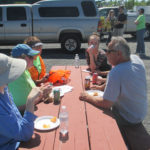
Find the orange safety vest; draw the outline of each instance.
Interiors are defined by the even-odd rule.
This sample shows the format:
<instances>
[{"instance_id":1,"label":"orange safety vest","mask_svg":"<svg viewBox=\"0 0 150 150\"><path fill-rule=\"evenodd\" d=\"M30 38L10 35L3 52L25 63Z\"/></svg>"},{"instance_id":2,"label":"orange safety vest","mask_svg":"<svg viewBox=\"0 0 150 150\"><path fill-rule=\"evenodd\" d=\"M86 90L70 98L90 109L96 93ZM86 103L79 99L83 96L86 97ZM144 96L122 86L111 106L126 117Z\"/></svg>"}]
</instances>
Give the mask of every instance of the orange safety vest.
<instances>
[{"instance_id":1,"label":"orange safety vest","mask_svg":"<svg viewBox=\"0 0 150 150\"><path fill-rule=\"evenodd\" d=\"M39 55L41 67L41 72L40 74L35 66L32 66L32 67L28 69L31 75L31 78L35 81L43 78L46 74L46 68L43 60L41 56Z\"/></svg>"}]
</instances>

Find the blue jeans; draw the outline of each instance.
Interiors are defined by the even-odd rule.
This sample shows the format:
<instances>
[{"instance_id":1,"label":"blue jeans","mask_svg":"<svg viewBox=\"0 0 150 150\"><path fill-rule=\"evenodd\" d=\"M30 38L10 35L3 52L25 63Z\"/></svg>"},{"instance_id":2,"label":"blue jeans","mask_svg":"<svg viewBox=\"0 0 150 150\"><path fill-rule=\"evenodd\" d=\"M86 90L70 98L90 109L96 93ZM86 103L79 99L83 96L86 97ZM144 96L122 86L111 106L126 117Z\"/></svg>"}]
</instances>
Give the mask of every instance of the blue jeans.
<instances>
[{"instance_id":1,"label":"blue jeans","mask_svg":"<svg viewBox=\"0 0 150 150\"><path fill-rule=\"evenodd\" d=\"M137 30L136 34L137 40L137 44L136 53L146 54L145 53L145 48L144 37L145 29L140 29L142 30Z\"/></svg>"},{"instance_id":2,"label":"blue jeans","mask_svg":"<svg viewBox=\"0 0 150 150\"><path fill-rule=\"evenodd\" d=\"M108 37L106 43L107 46L108 44L111 40L112 34L112 32L108 32Z\"/></svg>"}]
</instances>

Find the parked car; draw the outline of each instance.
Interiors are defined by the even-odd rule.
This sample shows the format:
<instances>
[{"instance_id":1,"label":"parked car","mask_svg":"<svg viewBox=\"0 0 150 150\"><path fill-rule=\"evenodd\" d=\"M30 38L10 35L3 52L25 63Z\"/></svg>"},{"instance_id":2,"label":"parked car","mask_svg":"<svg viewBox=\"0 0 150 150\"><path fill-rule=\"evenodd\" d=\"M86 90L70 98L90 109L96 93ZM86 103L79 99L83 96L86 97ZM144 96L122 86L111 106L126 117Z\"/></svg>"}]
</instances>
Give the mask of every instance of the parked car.
<instances>
[{"instance_id":1,"label":"parked car","mask_svg":"<svg viewBox=\"0 0 150 150\"><path fill-rule=\"evenodd\" d=\"M138 15L138 13L136 12L127 11L125 8L125 14L127 14L127 24L124 25L124 33L126 34L130 34L134 36L136 36L136 24L135 26L134 22L136 19ZM107 17L110 10L113 9L115 13L115 16L119 15L118 14L118 7L101 7L103 8L98 8L99 14L100 19L102 17L106 18ZM145 14L146 18L146 31L144 36L146 37L144 38L150 38L150 14ZM107 34L107 33L104 29L102 32L103 35ZM100 32L101 29L100 26L99 28L98 26ZM99 23L100 25L101 20Z\"/></svg>"},{"instance_id":2,"label":"parked car","mask_svg":"<svg viewBox=\"0 0 150 150\"><path fill-rule=\"evenodd\" d=\"M35 3L31 5L29 4L16 4L0 5L0 43L19 43L23 41L26 37L33 35L39 37L43 42L54 43L61 43L61 47L66 50L72 52L76 50L80 49L81 43L87 42L89 35L97 31L97 29L99 18L98 11L94 0L50 0L52 1L47 0L43 0Z\"/></svg>"}]
</instances>

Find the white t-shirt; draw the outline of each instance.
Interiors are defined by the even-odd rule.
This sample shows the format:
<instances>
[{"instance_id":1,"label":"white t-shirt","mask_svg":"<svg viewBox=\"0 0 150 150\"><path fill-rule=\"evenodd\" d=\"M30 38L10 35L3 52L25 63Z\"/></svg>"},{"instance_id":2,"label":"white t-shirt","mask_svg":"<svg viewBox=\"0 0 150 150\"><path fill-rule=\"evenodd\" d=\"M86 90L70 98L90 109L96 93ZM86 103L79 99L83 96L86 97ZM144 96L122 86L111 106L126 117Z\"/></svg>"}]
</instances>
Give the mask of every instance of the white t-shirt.
<instances>
[{"instance_id":1,"label":"white t-shirt","mask_svg":"<svg viewBox=\"0 0 150 150\"><path fill-rule=\"evenodd\" d=\"M138 123L142 121L145 117L147 113L147 106L148 108L147 99L147 91L146 82L145 67L143 62L139 57L135 55L131 55L130 57L131 61L119 64L112 69L109 74L107 80L106 86L103 97L105 99L114 102L114 105L118 110L121 116L128 121L132 123Z\"/></svg>"}]
</instances>

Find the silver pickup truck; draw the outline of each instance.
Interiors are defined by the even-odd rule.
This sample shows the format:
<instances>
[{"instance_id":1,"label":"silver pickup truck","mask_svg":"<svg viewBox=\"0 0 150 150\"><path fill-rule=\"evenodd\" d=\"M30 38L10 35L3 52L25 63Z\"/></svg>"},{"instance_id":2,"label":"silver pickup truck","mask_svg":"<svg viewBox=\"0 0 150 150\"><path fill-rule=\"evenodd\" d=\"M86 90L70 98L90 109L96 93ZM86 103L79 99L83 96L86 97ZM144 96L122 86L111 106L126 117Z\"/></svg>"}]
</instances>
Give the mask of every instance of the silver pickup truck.
<instances>
[{"instance_id":1,"label":"silver pickup truck","mask_svg":"<svg viewBox=\"0 0 150 150\"><path fill-rule=\"evenodd\" d=\"M97 31L97 29L99 18L98 10L94 0L50 0L52 1L47 0L43 0L35 3L31 5L29 4L16 4L0 5L0 43L16 43L23 42L26 37L31 35L38 36L43 42L54 43L61 43L62 48L70 52L80 49L81 43L86 42L90 34Z\"/></svg>"},{"instance_id":2,"label":"silver pickup truck","mask_svg":"<svg viewBox=\"0 0 150 150\"><path fill-rule=\"evenodd\" d=\"M138 15L136 12L127 12L125 9L125 13L127 14L127 24L124 25L124 33L126 34L130 34L134 36L136 35L136 24L135 26L134 22L136 19ZM103 8L98 8L100 18L102 16L106 18L110 10L113 9L115 12L116 17L118 14L118 7L101 7ZM146 27L145 38L150 38L150 14L145 14L146 18ZM104 31L103 32L104 35L108 33Z\"/></svg>"}]
</instances>

